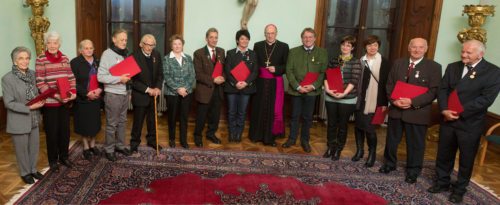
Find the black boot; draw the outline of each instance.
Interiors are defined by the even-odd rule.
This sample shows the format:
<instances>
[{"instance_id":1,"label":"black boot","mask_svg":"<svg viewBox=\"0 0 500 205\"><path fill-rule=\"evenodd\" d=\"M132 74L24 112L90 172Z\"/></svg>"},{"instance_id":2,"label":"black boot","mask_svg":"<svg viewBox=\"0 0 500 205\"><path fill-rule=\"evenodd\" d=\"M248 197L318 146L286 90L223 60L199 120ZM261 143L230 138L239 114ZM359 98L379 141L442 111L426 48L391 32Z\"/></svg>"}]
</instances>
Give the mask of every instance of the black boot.
<instances>
[{"instance_id":1,"label":"black boot","mask_svg":"<svg viewBox=\"0 0 500 205\"><path fill-rule=\"evenodd\" d=\"M374 164L376 159L376 154L377 140L376 133L366 133L369 150L369 152L367 160L365 164L365 167L373 167Z\"/></svg>"},{"instance_id":2,"label":"black boot","mask_svg":"<svg viewBox=\"0 0 500 205\"><path fill-rule=\"evenodd\" d=\"M332 160L335 161L339 160L341 155L341 153L346 143L347 135L347 129L345 129L339 128L337 135L337 142L335 147L335 151L332 157Z\"/></svg>"},{"instance_id":3,"label":"black boot","mask_svg":"<svg viewBox=\"0 0 500 205\"><path fill-rule=\"evenodd\" d=\"M326 152L324 153L323 158L330 158L332 155L334 151L333 148L333 146L329 145L327 148Z\"/></svg>"},{"instance_id":4,"label":"black boot","mask_svg":"<svg viewBox=\"0 0 500 205\"><path fill-rule=\"evenodd\" d=\"M334 150L334 152L331 159L334 161L336 161L340 159L342 148L338 147Z\"/></svg>"},{"instance_id":5,"label":"black boot","mask_svg":"<svg viewBox=\"0 0 500 205\"><path fill-rule=\"evenodd\" d=\"M356 147L357 149L355 154L352 158L351 160L354 161L359 161L362 157L363 159L364 151L364 145L365 133L363 130L356 128L355 129L355 135Z\"/></svg>"}]
</instances>

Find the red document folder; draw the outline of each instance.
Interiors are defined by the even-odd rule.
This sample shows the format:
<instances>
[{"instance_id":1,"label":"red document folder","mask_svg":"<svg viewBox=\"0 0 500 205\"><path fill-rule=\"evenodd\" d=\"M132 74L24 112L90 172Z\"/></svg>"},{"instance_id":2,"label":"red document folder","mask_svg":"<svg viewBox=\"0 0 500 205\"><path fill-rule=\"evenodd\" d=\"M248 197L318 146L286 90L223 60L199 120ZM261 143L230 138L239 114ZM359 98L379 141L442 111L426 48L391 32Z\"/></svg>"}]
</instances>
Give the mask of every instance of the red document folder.
<instances>
[{"instance_id":1,"label":"red document folder","mask_svg":"<svg viewBox=\"0 0 500 205\"><path fill-rule=\"evenodd\" d=\"M99 88L98 80L97 79L97 75L90 75L89 83L88 88L88 90L89 92L95 90Z\"/></svg>"},{"instance_id":2,"label":"red document folder","mask_svg":"<svg viewBox=\"0 0 500 205\"><path fill-rule=\"evenodd\" d=\"M61 99L65 99L68 98L68 94L71 88L69 81L67 77L63 77L56 79L56 83L59 91L60 97Z\"/></svg>"},{"instance_id":3,"label":"red document folder","mask_svg":"<svg viewBox=\"0 0 500 205\"><path fill-rule=\"evenodd\" d=\"M330 68L326 70L326 74L328 85L330 90L335 90L336 93L343 93L344 91L343 84L343 80L341 72L341 70L339 67L331 69L332 68Z\"/></svg>"},{"instance_id":4,"label":"red document folder","mask_svg":"<svg viewBox=\"0 0 500 205\"><path fill-rule=\"evenodd\" d=\"M378 125L382 124L385 120L387 112L387 109L384 111L382 106L378 106L380 107L376 107L376 109L374 115L372 119L371 124Z\"/></svg>"},{"instance_id":5,"label":"red document folder","mask_svg":"<svg viewBox=\"0 0 500 205\"><path fill-rule=\"evenodd\" d=\"M223 67L221 63L218 61L217 61L214 67L214 70L212 74L212 78L216 78L217 77L222 76Z\"/></svg>"},{"instance_id":6,"label":"red document folder","mask_svg":"<svg viewBox=\"0 0 500 205\"><path fill-rule=\"evenodd\" d=\"M250 75L250 71L246 65L242 60L236 67L231 70L231 73L236 80L239 81L245 81L248 77Z\"/></svg>"},{"instance_id":7,"label":"red document folder","mask_svg":"<svg viewBox=\"0 0 500 205\"><path fill-rule=\"evenodd\" d=\"M418 96L427 92L429 88L414 85L406 83L401 81L397 81L394 89L392 93L391 94L391 99L395 100L401 98L414 98Z\"/></svg>"},{"instance_id":8,"label":"red document folder","mask_svg":"<svg viewBox=\"0 0 500 205\"><path fill-rule=\"evenodd\" d=\"M28 102L26 104L27 106L31 106L31 105L43 100L47 99L49 97L53 96L57 91L58 90L49 88L44 92L40 94L39 95Z\"/></svg>"},{"instance_id":9,"label":"red document folder","mask_svg":"<svg viewBox=\"0 0 500 205\"><path fill-rule=\"evenodd\" d=\"M450 94L448 98L448 110L451 110L457 112L457 114L459 114L463 112L463 107L458 96L457 90L455 88Z\"/></svg>"},{"instance_id":10,"label":"red document folder","mask_svg":"<svg viewBox=\"0 0 500 205\"><path fill-rule=\"evenodd\" d=\"M317 79L319 75L319 73L315 72L308 72L300 83L300 86L310 85L314 83Z\"/></svg>"},{"instance_id":11,"label":"red document folder","mask_svg":"<svg viewBox=\"0 0 500 205\"><path fill-rule=\"evenodd\" d=\"M129 74L129 77L132 77L141 72L141 70L133 56L130 56L128 57L119 63L111 67L109 71L113 76L120 76L124 74Z\"/></svg>"}]
</instances>

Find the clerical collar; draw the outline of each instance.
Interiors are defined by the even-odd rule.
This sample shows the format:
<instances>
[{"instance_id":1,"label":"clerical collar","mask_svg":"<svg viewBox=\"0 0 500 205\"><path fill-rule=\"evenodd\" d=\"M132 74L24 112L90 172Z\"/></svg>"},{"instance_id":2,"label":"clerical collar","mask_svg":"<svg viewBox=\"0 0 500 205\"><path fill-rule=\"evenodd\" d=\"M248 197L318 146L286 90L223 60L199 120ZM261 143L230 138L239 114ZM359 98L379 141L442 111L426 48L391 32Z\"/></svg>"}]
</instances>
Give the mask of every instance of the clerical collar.
<instances>
[{"instance_id":1,"label":"clerical collar","mask_svg":"<svg viewBox=\"0 0 500 205\"><path fill-rule=\"evenodd\" d=\"M149 58L151 55L152 54L148 54L144 52L145 51L141 49L141 50L144 55L145 56Z\"/></svg>"},{"instance_id":2,"label":"clerical collar","mask_svg":"<svg viewBox=\"0 0 500 205\"><path fill-rule=\"evenodd\" d=\"M409 61L410 65L412 62L415 66L416 65L422 61L423 59L423 57L415 61L412 61L411 57L410 59L409 57Z\"/></svg>"},{"instance_id":3,"label":"clerical collar","mask_svg":"<svg viewBox=\"0 0 500 205\"><path fill-rule=\"evenodd\" d=\"M245 50L241 50L240 47L237 46L236 49L236 53L239 52L244 53L248 51L248 46Z\"/></svg>"},{"instance_id":4,"label":"clerical collar","mask_svg":"<svg viewBox=\"0 0 500 205\"><path fill-rule=\"evenodd\" d=\"M275 42L269 43L268 41L264 41L266 42L266 45L271 46L277 42L277 40L273 41Z\"/></svg>"},{"instance_id":5,"label":"clerical collar","mask_svg":"<svg viewBox=\"0 0 500 205\"><path fill-rule=\"evenodd\" d=\"M173 51L171 51L169 55L169 58L175 58L175 55ZM182 52L181 51L181 55L184 59L186 57L184 53Z\"/></svg>"}]
</instances>

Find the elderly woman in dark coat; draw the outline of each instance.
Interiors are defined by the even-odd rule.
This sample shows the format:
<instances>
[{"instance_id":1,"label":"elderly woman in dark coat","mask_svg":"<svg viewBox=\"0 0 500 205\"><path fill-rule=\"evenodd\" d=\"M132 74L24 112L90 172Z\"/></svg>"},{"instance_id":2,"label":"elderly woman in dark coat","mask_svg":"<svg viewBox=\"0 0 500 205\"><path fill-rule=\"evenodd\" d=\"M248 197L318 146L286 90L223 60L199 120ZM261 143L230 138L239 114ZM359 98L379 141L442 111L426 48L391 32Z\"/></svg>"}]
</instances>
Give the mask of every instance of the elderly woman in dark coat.
<instances>
[{"instance_id":1,"label":"elderly woman in dark coat","mask_svg":"<svg viewBox=\"0 0 500 205\"><path fill-rule=\"evenodd\" d=\"M36 170L39 148L39 108L43 106L45 102L44 100L40 101L29 106L25 104L39 94L36 88L35 72L28 68L31 56L31 52L26 47L17 47L12 51L11 56L13 63L12 70L3 76L1 81L2 85L3 99L7 113L7 125L6 132L11 134L13 143L15 148L16 156L21 177L24 182L28 184L34 184L34 179L40 179L44 176Z\"/></svg>"}]
</instances>

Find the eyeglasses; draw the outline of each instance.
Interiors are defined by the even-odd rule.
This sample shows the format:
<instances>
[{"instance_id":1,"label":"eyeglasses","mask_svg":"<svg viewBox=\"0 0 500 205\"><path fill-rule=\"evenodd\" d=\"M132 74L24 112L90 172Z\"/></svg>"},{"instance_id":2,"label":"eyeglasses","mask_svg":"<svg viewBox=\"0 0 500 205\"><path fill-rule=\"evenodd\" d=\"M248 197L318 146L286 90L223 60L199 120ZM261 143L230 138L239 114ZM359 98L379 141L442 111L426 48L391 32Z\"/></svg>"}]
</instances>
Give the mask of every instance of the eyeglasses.
<instances>
[{"instance_id":1,"label":"eyeglasses","mask_svg":"<svg viewBox=\"0 0 500 205\"><path fill-rule=\"evenodd\" d=\"M150 44L143 42L142 41L143 44L148 46L152 48L155 48L156 46L156 44Z\"/></svg>"}]
</instances>

